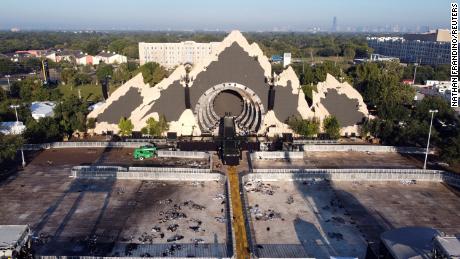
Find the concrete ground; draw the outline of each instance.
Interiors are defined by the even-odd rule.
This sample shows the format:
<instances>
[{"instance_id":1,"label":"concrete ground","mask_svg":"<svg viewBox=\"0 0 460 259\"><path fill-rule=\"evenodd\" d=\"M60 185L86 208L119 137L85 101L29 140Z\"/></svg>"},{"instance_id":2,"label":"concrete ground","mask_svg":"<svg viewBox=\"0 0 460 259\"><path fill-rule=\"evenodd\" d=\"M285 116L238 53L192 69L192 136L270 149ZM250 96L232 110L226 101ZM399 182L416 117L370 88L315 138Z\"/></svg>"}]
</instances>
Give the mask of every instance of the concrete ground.
<instances>
[{"instance_id":1,"label":"concrete ground","mask_svg":"<svg viewBox=\"0 0 460 259\"><path fill-rule=\"evenodd\" d=\"M91 164L100 159L102 150L78 149L71 151L49 150L27 157L32 160L25 169L10 176L0 182L0 206L5 209L0 212L0 224L29 224L34 232L34 249L38 254L53 255L102 255L163 256L167 255L204 257L211 256L230 256L231 244L227 245L228 235L226 220L228 218L226 208L221 195L225 192L223 183L214 182L198 183L137 181L123 180L114 181L108 180L75 180L69 177L71 166ZM180 240L171 243L166 240L176 235L182 236ZM178 225L176 230L172 231L167 229L171 224L175 229L174 224ZM172 220L161 220L172 216L176 218ZM160 227L157 233L154 227Z\"/></svg>"},{"instance_id":2,"label":"concrete ground","mask_svg":"<svg viewBox=\"0 0 460 259\"><path fill-rule=\"evenodd\" d=\"M342 204L350 215L358 228L365 234L367 240L371 242L376 243L380 234L386 230L396 228L408 226L424 226L434 228L451 235L460 233L460 224L457 222L460 217L460 198L457 191L452 189L441 183L435 183L419 182L409 185L398 182L334 182L333 187Z\"/></svg>"},{"instance_id":3,"label":"concrete ground","mask_svg":"<svg viewBox=\"0 0 460 259\"><path fill-rule=\"evenodd\" d=\"M142 161L133 159L133 153L134 149L126 148L84 148L80 149L76 148L70 148L66 149L51 149L38 152L28 152L28 160L44 166L54 166L66 164L70 166L79 165L103 165L126 166L140 166L163 167L177 167L200 168L209 168L209 160L207 159L166 158L156 158L146 159Z\"/></svg>"},{"instance_id":4,"label":"concrete ground","mask_svg":"<svg viewBox=\"0 0 460 259\"><path fill-rule=\"evenodd\" d=\"M354 152L306 152L303 159L293 160L258 160L252 161L253 168L421 168L423 165L415 159L409 156L402 155L398 153L376 153Z\"/></svg>"},{"instance_id":5,"label":"concrete ground","mask_svg":"<svg viewBox=\"0 0 460 259\"><path fill-rule=\"evenodd\" d=\"M364 237L354 225L350 223L350 218L338 204L337 198L327 182L322 181L313 183L291 182L264 182L263 190L273 190L274 194L248 191L248 203L250 207L253 233L255 237L256 247L259 257L305 257L328 258L332 256L350 256L364 258L367 246ZM266 218L257 219L257 213L264 213L272 209L273 218L266 220Z\"/></svg>"}]
</instances>

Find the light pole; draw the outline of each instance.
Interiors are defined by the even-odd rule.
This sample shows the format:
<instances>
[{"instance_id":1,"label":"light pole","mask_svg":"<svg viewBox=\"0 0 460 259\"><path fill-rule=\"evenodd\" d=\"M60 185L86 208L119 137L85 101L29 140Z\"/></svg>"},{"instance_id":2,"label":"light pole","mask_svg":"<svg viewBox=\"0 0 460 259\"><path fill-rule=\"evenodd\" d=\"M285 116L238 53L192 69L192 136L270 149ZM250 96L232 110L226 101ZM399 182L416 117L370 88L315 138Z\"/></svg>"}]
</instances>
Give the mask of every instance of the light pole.
<instances>
[{"instance_id":1,"label":"light pole","mask_svg":"<svg viewBox=\"0 0 460 259\"><path fill-rule=\"evenodd\" d=\"M426 170L427 158L428 158L429 146L431 134L432 125L433 121L434 113L436 113L439 111L437 110L429 110L429 111L431 114L431 118L429 131L427 144L424 163L423 169Z\"/></svg>"},{"instance_id":2,"label":"light pole","mask_svg":"<svg viewBox=\"0 0 460 259\"><path fill-rule=\"evenodd\" d=\"M11 105L10 108L14 108L15 109L16 121L16 125L20 124L19 123L17 109L18 108L21 106L17 105ZM21 145L21 150L22 164L23 168L24 168L26 164L23 150L23 148Z\"/></svg>"},{"instance_id":3,"label":"light pole","mask_svg":"<svg viewBox=\"0 0 460 259\"><path fill-rule=\"evenodd\" d=\"M12 76L8 75L5 75L6 79L7 77L8 87L8 91L11 93L10 78Z\"/></svg>"}]
</instances>

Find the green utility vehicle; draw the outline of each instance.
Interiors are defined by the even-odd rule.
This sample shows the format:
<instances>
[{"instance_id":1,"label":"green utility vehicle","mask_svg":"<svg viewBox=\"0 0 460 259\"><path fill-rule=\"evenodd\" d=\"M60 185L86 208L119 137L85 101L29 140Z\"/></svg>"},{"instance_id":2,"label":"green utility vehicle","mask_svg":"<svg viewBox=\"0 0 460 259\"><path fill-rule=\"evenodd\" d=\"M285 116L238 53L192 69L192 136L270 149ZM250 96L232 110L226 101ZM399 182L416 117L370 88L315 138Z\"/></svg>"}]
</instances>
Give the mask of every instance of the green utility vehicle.
<instances>
[{"instance_id":1,"label":"green utility vehicle","mask_svg":"<svg viewBox=\"0 0 460 259\"><path fill-rule=\"evenodd\" d=\"M157 156L157 147L153 145L149 145L147 146L143 146L134 150L133 155L134 159L143 160L146 158L152 158Z\"/></svg>"}]
</instances>

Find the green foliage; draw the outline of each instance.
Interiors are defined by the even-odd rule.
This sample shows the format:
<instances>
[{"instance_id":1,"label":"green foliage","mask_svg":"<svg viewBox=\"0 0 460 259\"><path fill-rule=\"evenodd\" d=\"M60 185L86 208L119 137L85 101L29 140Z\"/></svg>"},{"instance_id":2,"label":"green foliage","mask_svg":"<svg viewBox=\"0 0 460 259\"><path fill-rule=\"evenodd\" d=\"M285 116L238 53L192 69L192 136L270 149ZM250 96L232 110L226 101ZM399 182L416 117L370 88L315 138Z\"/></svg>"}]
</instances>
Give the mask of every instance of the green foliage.
<instances>
[{"instance_id":1,"label":"green foliage","mask_svg":"<svg viewBox=\"0 0 460 259\"><path fill-rule=\"evenodd\" d=\"M65 97L62 102L57 105L55 109L55 117L59 122L62 132L70 136L75 130L82 131L82 132L86 130L86 116L88 112L88 105L86 102L82 102L76 95L70 95L72 96Z\"/></svg>"},{"instance_id":2,"label":"green foliage","mask_svg":"<svg viewBox=\"0 0 460 259\"><path fill-rule=\"evenodd\" d=\"M146 127L141 130L143 134L149 134L149 135L157 137L157 136L161 136L161 134L169 129L169 128L168 124L164 115L161 115L158 122L152 117L149 118L146 122Z\"/></svg>"},{"instance_id":3,"label":"green foliage","mask_svg":"<svg viewBox=\"0 0 460 259\"><path fill-rule=\"evenodd\" d=\"M417 70L415 82L417 84L425 84L427 80L435 80L446 81L450 80L450 69L449 65L439 65L435 66L425 65L420 65L422 66L417 66ZM402 79L413 79L414 74L415 66L411 64L403 68L403 74Z\"/></svg>"},{"instance_id":4,"label":"green foliage","mask_svg":"<svg viewBox=\"0 0 460 259\"><path fill-rule=\"evenodd\" d=\"M131 121L132 120L122 117L120 120L118 125L119 129L119 134L122 136L127 136L131 135L132 131L134 127L134 126Z\"/></svg>"},{"instance_id":5,"label":"green foliage","mask_svg":"<svg viewBox=\"0 0 460 259\"><path fill-rule=\"evenodd\" d=\"M315 118L307 120L302 119L300 116L293 116L288 119L287 123L295 133L307 137L311 137L316 136L319 132L319 128L320 124L318 119Z\"/></svg>"},{"instance_id":6,"label":"green foliage","mask_svg":"<svg viewBox=\"0 0 460 259\"><path fill-rule=\"evenodd\" d=\"M167 76L167 71L161 66L157 63L153 62L148 62L141 66L140 66L139 70L142 74L144 79L144 83L148 84L153 87L154 86Z\"/></svg>"},{"instance_id":7,"label":"green foliage","mask_svg":"<svg viewBox=\"0 0 460 259\"><path fill-rule=\"evenodd\" d=\"M74 77L77 72L77 71L72 68L64 68L61 72L61 80L67 84L71 83Z\"/></svg>"},{"instance_id":8,"label":"green foliage","mask_svg":"<svg viewBox=\"0 0 460 259\"><path fill-rule=\"evenodd\" d=\"M96 126L96 118L88 118L87 123L87 125L86 125L88 129L94 129Z\"/></svg>"},{"instance_id":9,"label":"green foliage","mask_svg":"<svg viewBox=\"0 0 460 259\"><path fill-rule=\"evenodd\" d=\"M406 106L411 104L415 95L415 91L412 87L402 84L401 80L403 72L399 63L393 62L367 62L352 68L348 72L354 79L354 86L360 91L363 96L364 100L368 105L377 107L377 114L379 117L393 120L402 120L407 118L408 111Z\"/></svg>"},{"instance_id":10,"label":"green foliage","mask_svg":"<svg viewBox=\"0 0 460 259\"><path fill-rule=\"evenodd\" d=\"M22 146L23 142L23 138L19 135L5 135L1 133L0 134L0 165L2 165L6 162L4 161L13 160L17 154L17 150Z\"/></svg>"},{"instance_id":11,"label":"green foliage","mask_svg":"<svg viewBox=\"0 0 460 259\"><path fill-rule=\"evenodd\" d=\"M74 74L71 80L71 83L76 86L87 84L91 83L91 78L88 74L81 72L77 72L79 73Z\"/></svg>"},{"instance_id":12,"label":"green foliage","mask_svg":"<svg viewBox=\"0 0 460 259\"><path fill-rule=\"evenodd\" d=\"M48 142L59 141L63 139L61 134L59 122L54 118L48 117L39 119L37 122L33 119L26 124L26 131L24 132L24 136L28 143L44 143Z\"/></svg>"},{"instance_id":13,"label":"green foliage","mask_svg":"<svg viewBox=\"0 0 460 259\"><path fill-rule=\"evenodd\" d=\"M99 81L103 80L107 77L112 77L113 73L113 66L110 64L100 63L97 68L96 72L96 76L98 80Z\"/></svg>"},{"instance_id":14,"label":"green foliage","mask_svg":"<svg viewBox=\"0 0 460 259\"><path fill-rule=\"evenodd\" d=\"M335 116L327 116L323 121L324 132L332 139L336 139L340 138L340 126L339 122Z\"/></svg>"}]
</instances>

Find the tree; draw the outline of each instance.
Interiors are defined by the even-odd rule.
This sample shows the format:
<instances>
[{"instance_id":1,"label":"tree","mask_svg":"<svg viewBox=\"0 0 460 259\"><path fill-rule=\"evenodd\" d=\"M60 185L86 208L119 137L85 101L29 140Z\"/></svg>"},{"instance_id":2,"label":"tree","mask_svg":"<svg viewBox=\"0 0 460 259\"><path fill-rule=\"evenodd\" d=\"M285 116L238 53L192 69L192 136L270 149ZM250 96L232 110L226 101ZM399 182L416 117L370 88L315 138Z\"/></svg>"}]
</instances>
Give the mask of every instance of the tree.
<instances>
[{"instance_id":1,"label":"tree","mask_svg":"<svg viewBox=\"0 0 460 259\"><path fill-rule=\"evenodd\" d=\"M153 62L148 62L141 66L139 69L143 76L144 82L150 84L150 86L154 86L164 78L167 76L167 71L161 66L157 63Z\"/></svg>"},{"instance_id":2,"label":"tree","mask_svg":"<svg viewBox=\"0 0 460 259\"><path fill-rule=\"evenodd\" d=\"M23 138L19 135L5 135L1 133L0 134L0 165L3 165L5 161L11 160L15 158L18 149L22 146L23 142Z\"/></svg>"},{"instance_id":3,"label":"tree","mask_svg":"<svg viewBox=\"0 0 460 259\"><path fill-rule=\"evenodd\" d=\"M64 68L61 72L61 79L64 83L68 84L71 83L72 80L77 72L77 71L72 68Z\"/></svg>"},{"instance_id":4,"label":"tree","mask_svg":"<svg viewBox=\"0 0 460 259\"><path fill-rule=\"evenodd\" d=\"M332 139L336 139L340 138L340 126L339 122L335 116L332 115L327 117L323 120L323 125L325 133Z\"/></svg>"},{"instance_id":5,"label":"tree","mask_svg":"<svg viewBox=\"0 0 460 259\"><path fill-rule=\"evenodd\" d=\"M91 83L91 78L88 74L80 72L74 74L71 80L72 84L76 86L87 84Z\"/></svg>"},{"instance_id":6,"label":"tree","mask_svg":"<svg viewBox=\"0 0 460 259\"><path fill-rule=\"evenodd\" d=\"M87 123L87 128L90 129L94 129L96 126L96 118L88 118Z\"/></svg>"},{"instance_id":7,"label":"tree","mask_svg":"<svg viewBox=\"0 0 460 259\"><path fill-rule=\"evenodd\" d=\"M113 73L113 66L110 64L100 63L97 68L96 72L96 76L98 80L99 81L104 80L107 76L112 77Z\"/></svg>"},{"instance_id":8,"label":"tree","mask_svg":"<svg viewBox=\"0 0 460 259\"><path fill-rule=\"evenodd\" d=\"M24 131L24 136L28 143L43 143L57 141L62 140L62 136L60 132L60 127L58 121L55 119L50 117L40 118L37 122L34 118L27 123L25 133Z\"/></svg>"},{"instance_id":9,"label":"tree","mask_svg":"<svg viewBox=\"0 0 460 259\"><path fill-rule=\"evenodd\" d=\"M119 134L122 136L126 136L131 135L132 131L134 127L134 126L131 121L131 120L124 117L123 116L120 120L118 125L119 129Z\"/></svg>"},{"instance_id":10,"label":"tree","mask_svg":"<svg viewBox=\"0 0 460 259\"><path fill-rule=\"evenodd\" d=\"M152 136L161 136L161 134L169 129L169 128L168 124L164 115L161 115L158 122L152 117L149 118L146 122L146 127L141 131Z\"/></svg>"},{"instance_id":11,"label":"tree","mask_svg":"<svg viewBox=\"0 0 460 259\"><path fill-rule=\"evenodd\" d=\"M87 103L81 101L76 95L71 95L67 97L55 107L55 117L59 122L61 129L65 134L70 135L77 130L82 132L86 130L86 116L88 112L88 107Z\"/></svg>"},{"instance_id":12,"label":"tree","mask_svg":"<svg viewBox=\"0 0 460 259\"><path fill-rule=\"evenodd\" d=\"M318 119L316 118L312 118L307 120L303 119L299 116L293 116L288 119L287 123L295 133L307 137L312 137L318 134L320 124Z\"/></svg>"}]
</instances>

